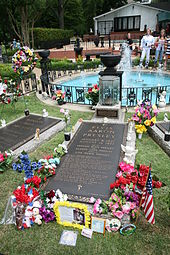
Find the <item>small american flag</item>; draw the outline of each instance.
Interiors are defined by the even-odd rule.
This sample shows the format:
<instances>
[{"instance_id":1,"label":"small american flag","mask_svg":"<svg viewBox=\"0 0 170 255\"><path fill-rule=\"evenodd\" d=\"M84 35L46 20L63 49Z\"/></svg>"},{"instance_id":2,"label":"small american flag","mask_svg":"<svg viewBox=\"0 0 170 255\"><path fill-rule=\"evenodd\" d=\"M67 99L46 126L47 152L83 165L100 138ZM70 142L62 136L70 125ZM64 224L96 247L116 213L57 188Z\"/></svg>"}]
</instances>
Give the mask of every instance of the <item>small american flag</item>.
<instances>
[{"instance_id":1,"label":"small american flag","mask_svg":"<svg viewBox=\"0 0 170 255\"><path fill-rule=\"evenodd\" d=\"M142 205L145 215L146 218L149 223L153 224L155 223L154 210L153 200L152 185L152 180L151 171L149 168L149 172L148 181L147 179L146 187L144 189L142 199Z\"/></svg>"}]
</instances>

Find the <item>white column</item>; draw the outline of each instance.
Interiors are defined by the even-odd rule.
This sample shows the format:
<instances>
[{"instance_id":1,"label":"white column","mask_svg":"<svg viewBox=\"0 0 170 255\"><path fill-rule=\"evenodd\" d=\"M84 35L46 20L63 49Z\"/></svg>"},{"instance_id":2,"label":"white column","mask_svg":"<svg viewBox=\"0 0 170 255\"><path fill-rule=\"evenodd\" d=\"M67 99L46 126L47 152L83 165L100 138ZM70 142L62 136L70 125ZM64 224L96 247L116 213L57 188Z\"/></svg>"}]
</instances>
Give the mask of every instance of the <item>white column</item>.
<instances>
[{"instance_id":1,"label":"white column","mask_svg":"<svg viewBox=\"0 0 170 255\"><path fill-rule=\"evenodd\" d=\"M97 21L98 20L94 19L94 30L96 36L97 34L98 26Z\"/></svg>"}]
</instances>

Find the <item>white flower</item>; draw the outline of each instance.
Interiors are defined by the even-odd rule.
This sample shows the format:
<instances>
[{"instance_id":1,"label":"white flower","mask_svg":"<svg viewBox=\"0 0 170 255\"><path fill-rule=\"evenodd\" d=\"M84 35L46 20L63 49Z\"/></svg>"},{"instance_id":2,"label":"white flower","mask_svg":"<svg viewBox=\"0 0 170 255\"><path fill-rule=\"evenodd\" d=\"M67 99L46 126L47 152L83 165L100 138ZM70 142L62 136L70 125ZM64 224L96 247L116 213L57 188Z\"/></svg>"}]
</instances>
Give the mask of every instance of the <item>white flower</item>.
<instances>
[{"instance_id":1,"label":"white flower","mask_svg":"<svg viewBox=\"0 0 170 255\"><path fill-rule=\"evenodd\" d=\"M46 201L47 203L51 201L50 200L49 198L46 198Z\"/></svg>"},{"instance_id":2,"label":"white flower","mask_svg":"<svg viewBox=\"0 0 170 255\"><path fill-rule=\"evenodd\" d=\"M67 201L68 197L67 194L64 194L63 196L63 200L66 201Z\"/></svg>"}]
</instances>

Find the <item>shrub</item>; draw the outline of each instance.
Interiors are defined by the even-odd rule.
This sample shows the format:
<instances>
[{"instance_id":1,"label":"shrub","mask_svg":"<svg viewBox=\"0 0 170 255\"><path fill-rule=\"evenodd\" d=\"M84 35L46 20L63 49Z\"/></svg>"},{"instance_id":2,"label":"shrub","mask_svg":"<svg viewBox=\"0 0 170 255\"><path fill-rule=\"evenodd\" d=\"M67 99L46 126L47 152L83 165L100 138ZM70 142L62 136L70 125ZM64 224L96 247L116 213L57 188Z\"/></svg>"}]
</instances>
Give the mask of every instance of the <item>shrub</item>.
<instances>
[{"instance_id":1,"label":"shrub","mask_svg":"<svg viewBox=\"0 0 170 255\"><path fill-rule=\"evenodd\" d=\"M19 78L19 75L14 72L12 68L12 65L10 64L0 64L0 74L2 78L17 79Z\"/></svg>"},{"instance_id":2,"label":"shrub","mask_svg":"<svg viewBox=\"0 0 170 255\"><path fill-rule=\"evenodd\" d=\"M64 44L69 43L70 38L73 36L74 32L72 30L68 30L49 28L34 28L34 39L36 47L42 47L46 48L57 47L61 46L60 47Z\"/></svg>"}]
</instances>

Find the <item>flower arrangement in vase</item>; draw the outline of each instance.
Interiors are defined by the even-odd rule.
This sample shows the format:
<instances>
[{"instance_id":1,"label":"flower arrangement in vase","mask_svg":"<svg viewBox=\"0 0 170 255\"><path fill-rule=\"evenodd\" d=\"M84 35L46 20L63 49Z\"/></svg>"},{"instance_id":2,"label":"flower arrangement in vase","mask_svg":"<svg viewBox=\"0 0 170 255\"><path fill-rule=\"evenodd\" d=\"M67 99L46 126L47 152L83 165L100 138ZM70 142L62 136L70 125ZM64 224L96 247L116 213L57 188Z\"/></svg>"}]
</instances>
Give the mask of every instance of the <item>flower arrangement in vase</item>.
<instances>
[{"instance_id":1,"label":"flower arrangement in vase","mask_svg":"<svg viewBox=\"0 0 170 255\"><path fill-rule=\"evenodd\" d=\"M60 109L60 112L64 114L64 120L66 125L64 133L65 141L70 141L71 137L72 126L70 124L69 126L70 117L69 110Z\"/></svg>"},{"instance_id":2,"label":"flower arrangement in vase","mask_svg":"<svg viewBox=\"0 0 170 255\"><path fill-rule=\"evenodd\" d=\"M61 90L57 90L56 93L56 99L59 105L65 104L64 103L65 92L64 92Z\"/></svg>"},{"instance_id":3,"label":"flower arrangement in vase","mask_svg":"<svg viewBox=\"0 0 170 255\"><path fill-rule=\"evenodd\" d=\"M91 86L88 90L88 91L85 96L86 96L86 98L92 102L92 105L97 105L97 104L99 100L99 88L97 84L95 84L95 86L94 84L92 88Z\"/></svg>"},{"instance_id":4,"label":"flower arrangement in vase","mask_svg":"<svg viewBox=\"0 0 170 255\"><path fill-rule=\"evenodd\" d=\"M147 128L150 126L153 126L156 122L156 118L159 112L159 111L156 106L151 104L151 101L145 100L141 102L138 102L138 104L135 108L135 114L133 114L132 119L134 122L135 120L135 127L136 131L138 134L142 134L146 132L147 132Z\"/></svg>"}]
</instances>

